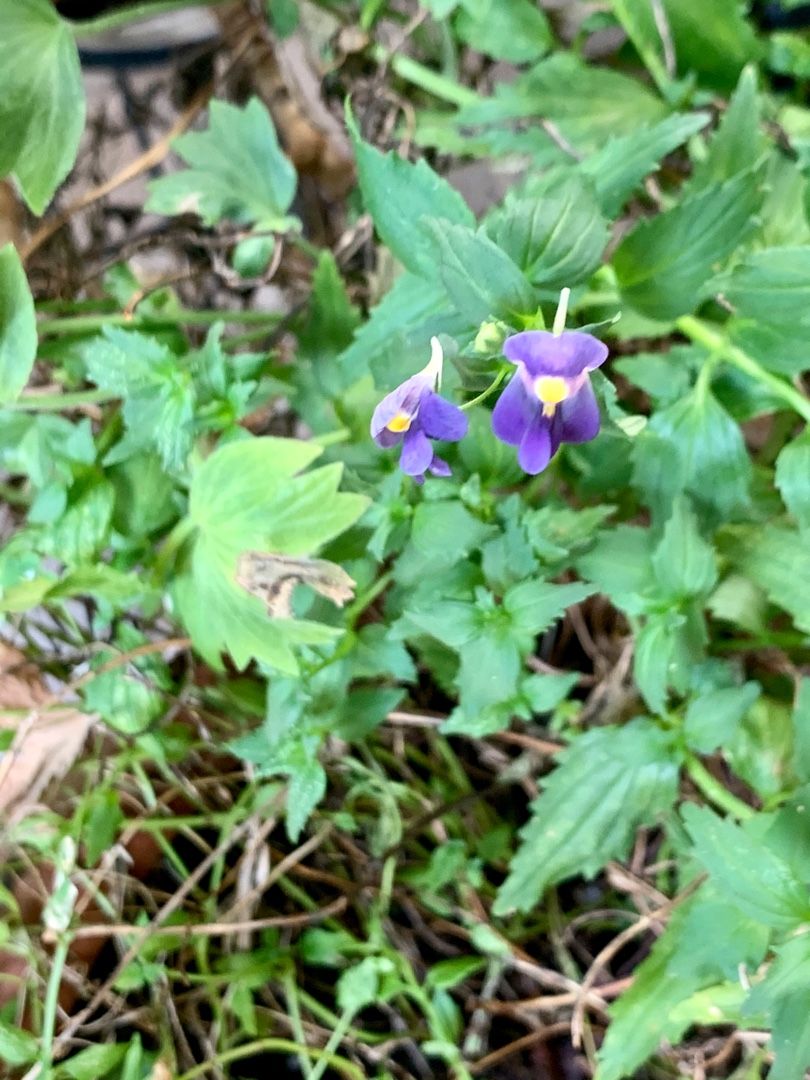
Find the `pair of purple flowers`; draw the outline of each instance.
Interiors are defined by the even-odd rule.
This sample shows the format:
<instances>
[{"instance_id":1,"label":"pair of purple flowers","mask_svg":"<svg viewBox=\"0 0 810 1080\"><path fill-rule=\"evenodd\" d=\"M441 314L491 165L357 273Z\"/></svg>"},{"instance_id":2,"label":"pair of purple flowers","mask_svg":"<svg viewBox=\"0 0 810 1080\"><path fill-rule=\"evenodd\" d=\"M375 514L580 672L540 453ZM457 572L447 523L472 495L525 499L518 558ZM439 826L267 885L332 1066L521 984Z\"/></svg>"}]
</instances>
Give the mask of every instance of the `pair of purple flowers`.
<instances>
[{"instance_id":1,"label":"pair of purple flowers","mask_svg":"<svg viewBox=\"0 0 810 1080\"><path fill-rule=\"evenodd\" d=\"M503 344L503 354L517 369L492 410L492 427L497 439L518 448L518 461L524 472L534 475L544 470L562 442L581 443L593 439L600 430L600 414L588 374L606 360L609 351L603 342L584 332L563 330L568 294L564 290L553 331L526 331L509 336ZM441 379L442 349L436 337L431 340L431 359L427 366L387 395L376 407L371 422L371 434L379 446L387 448L402 443L400 468L421 483L427 470L438 477L450 475L450 466L433 451L431 440L458 441L467 433L468 420L462 409L436 394Z\"/></svg>"}]
</instances>

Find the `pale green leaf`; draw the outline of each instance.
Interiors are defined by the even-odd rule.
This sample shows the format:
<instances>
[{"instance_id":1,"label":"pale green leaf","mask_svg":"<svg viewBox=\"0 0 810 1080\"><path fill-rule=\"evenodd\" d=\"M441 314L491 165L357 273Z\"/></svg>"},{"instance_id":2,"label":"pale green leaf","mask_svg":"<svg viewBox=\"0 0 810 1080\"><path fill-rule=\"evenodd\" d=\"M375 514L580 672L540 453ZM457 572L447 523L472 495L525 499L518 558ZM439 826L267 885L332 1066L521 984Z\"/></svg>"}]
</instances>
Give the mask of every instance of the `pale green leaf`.
<instances>
[{"instance_id":1,"label":"pale green leaf","mask_svg":"<svg viewBox=\"0 0 810 1080\"><path fill-rule=\"evenodd\" d=\"M668 597L678 600L704 595L710 591L717 579L715 556L712 547L702 538L694 515L683 497L677 497L674 502L672 514L664 530L663 536L652 557L652 564L658 584Z\"/></svg>"},{"instance_id":2,"label":"pale green leaf","mask_svg":"<svg viewBox=\"0 0 810 1080\"><path fill-rule=\"evenodd\" d=\"M793 741L793 766L799 779L805 782L810 780L810 678L805 676L800 680L792 715Z\"/></svg>"},{"instance_id":3,"label":"pale green leaf","mask_svg":"<svg viewBox=\"0 0 810 1080\"><path fill-rule=\"evenodd\" d=\"M0 167L3 174L12 171L16 176L26 203L35 214L41 214L73 166L85 121L85 98L76 43L72 29L56 12L50 0L0 0Z\"/></svg>"},{"instance_id":4,"label":"pale green leaf","mask_svg":"<svg viewBox=\"0 0 810 1080\"><path fill-rule=\"evenodd\" d=\"M209 113L209 126L206 131L186 133L175 140L173 147L189 167L151 182L146 208L152 212L172 215L193 212L198 213L206 225L213 225L224 219L247 224L258 224L264 228L286 229L291 223L286 216L294 197L297 181L294 167L280 149L275 129L268 110L257 98L253 98L242 108L221 100L212 101Z\"/></svg>"},{"instance_id":5,"label":"pale green leaf","mask_svg":"<svg viewBox=\"0 0 810 1080\"><path fill-rule=\"evenodd\" d=\"M635 721L622 728L601 727L580 736L557 757L557 767L543 780L544 792L532 806L532 817L521 831L521 845L494 906L494 913L502 915L516 908L527 912L538 902L547 887L575 875L592 876L612 858L625 858L638 825L651 824L670 808L677 791L677 764L669 736L648 722Z\"/></svg>"},{"instance_id":6,"label":"pale green leaf","mask_svg":"<svg viewBox=\"0 0 810 1080\"><path fill-rule=\"evenodd\" d=\"M768 248L750 253L728 273L717 278L711 285L713 291L721 292L741 316L777 326L795 327L810 321L810 246Z\"/></svg>"},{"instance_id":7,"label":"pale green leaf","mask_svg":"<svg viewBox=\"0 0 810 1080\"><path fill-rule=\"evenodd\" d=\"M0 251L0 402L5 403L16 399L28 381L36 355L37 347L37 335L34 303L24 270L18 254L13 245L7 244Z\"/></svg>"},{"instance_id":8,"label":"pale green leaf","mask_svg":"<svg viewBox=\"0 0 810 1080\"><path fill-rule=\"evenodd\" d=\"M496 59L518 64L529 62L545 54L552 47L553 39L547 18L532 0L479 0L475 3L463 5L455 20L455 30L461 40L476 50Z\"/></svg>"},{"instance_id":9,"label":"pale green leaf","mask_svg":"<svg viewBox=\"0 0 810 1080\"><path fill-rule=\"evenodd\" d=\"M761 118L760 102L757 92L757 76L754 66L748 66L743 71L736 89L715 133L710 141L706 157L695 165L688 187L689 192L695 192L717 183L732 179L736 175L753 168L762 157L766 144L764 136L759 129Z\"/></svg>"},{"instance_id":10,"label":"pale green leaf","mask_svg":"<svg viewBox=\"0 0 810 1080\"><path fill-rule=\"evenodd\" d=\"M790 614L798 630L810 633L810 549L804 536L786 527L769 524L763 527L740 527L728 532L723 548L735 567L754 581L762 588L772 602Z\"/></svg>"}]
</instances>

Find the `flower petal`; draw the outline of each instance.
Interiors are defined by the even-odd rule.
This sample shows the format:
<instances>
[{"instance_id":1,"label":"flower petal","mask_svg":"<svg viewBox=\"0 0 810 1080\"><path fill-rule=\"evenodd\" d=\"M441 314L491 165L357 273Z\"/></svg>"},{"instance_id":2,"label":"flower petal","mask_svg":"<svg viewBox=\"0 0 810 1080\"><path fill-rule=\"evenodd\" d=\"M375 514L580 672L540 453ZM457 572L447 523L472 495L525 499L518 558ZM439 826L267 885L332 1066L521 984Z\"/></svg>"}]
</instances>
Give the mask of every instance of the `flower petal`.
<instances>
[{"instance_id":1,"label":"flower petal","mask_svg":"<svg viewBox=\"0 0 810 1080\"><path fill-rule=\"evenodd\" d=\"M573 378L598 367L607 359L608 349L603 342L589 334L577 331L567 331L557 336L547 331L525 331L511 336L504 342L503 353L511 362L524 364L529 374L534 378L544 375L555 375Z\"/></svg>"},{"instance_id":2,"label":"flower petal","mask_svg":"<svg viewBox=\"0 0 810 1080\"><path fill-rule=\"evenodd\" d=\"M434 455L430 441L420 426L414 425L405 433L400 461L400 467L405 474L413 476L421 476L427 470L431 463Z\"/></svg>"},{"instance_id":3,"label":"flower petal","mask_svg":"<svg viewBox=\"0 0 810 1080\"><path fill-rule=\"evenodd\" d=\"M374 440L381 448L389 448L396 445L402 441L404 433L391 431L384 427L374 436Z\"/></svg>"},{"instance_id":4,"label":"flower petal","mask_svg":"<svg viewBox=\"0 0 810 1080\"><path fill-rule=\"evenodd\" d=\"M527 474L534 475L540 473L546 468L556 447L553 444L550 420L539 413L528 427L520 444L518 454L518 461L521 467Z\"/></svg>"},{"instance_id":5,"label":"flower petal","mask_svg":"<svg viewBox=\"0 0 810 1080\"><path fill-rule=\"evenodd\" d=\"M587 378L576 394L562 403L559 410L562 420L561 433L562 441L573 443L582 443L595 438L600 429L600 411L590 382Z\"/></svg>"},{"instance_id":6,"label":"flower petal","mask_svg":"<svg viewBox=\"0 0 810 1080\"><path fill-rule=\"evenodd\" d=\"M411 417L415 416L419 409L422 398L427 393L431 391L431 383L421 372L406 380L383 398L375 408L370 425L370 430L372 437L376 438L398 414L403 413Z\"/></svg>"},{"instance_id":7,"label":"flower petal","mask_svg":"<svg viewBox=\"0 0 810 1080\"><path fill-rule=\"evenodd\" d=\"M468 419L465 413L456 405L434 393L430 392L423 397L419 407L419 423L429 438L439 439L447 441L458 441L466 435L468 427Z\"/></svg>"},{"instance_id":8,"label":"flower petal","mask_svg":"<svg viewBox=\"0 0 810 1080\"><path fill-rule=\"evenodd\" d=\"M448 477L453 474L449 465L445 460L434 454L433 458L429 466L429 470L433 475L441 477Z\"/></svg>"},{"instance_id":9,"label":"flower petal","mask_svg":"<svg viewBox=\"0 0 810 1080\"><path fill-rule=\"evenodd\" d=\"M528 395L521 377L521 372L516 372L500 396L492 412L492 429L498 439L510 445L519 446L533 417L540 411L539 402L533 401Z\"/></svg>"}]
</instances>

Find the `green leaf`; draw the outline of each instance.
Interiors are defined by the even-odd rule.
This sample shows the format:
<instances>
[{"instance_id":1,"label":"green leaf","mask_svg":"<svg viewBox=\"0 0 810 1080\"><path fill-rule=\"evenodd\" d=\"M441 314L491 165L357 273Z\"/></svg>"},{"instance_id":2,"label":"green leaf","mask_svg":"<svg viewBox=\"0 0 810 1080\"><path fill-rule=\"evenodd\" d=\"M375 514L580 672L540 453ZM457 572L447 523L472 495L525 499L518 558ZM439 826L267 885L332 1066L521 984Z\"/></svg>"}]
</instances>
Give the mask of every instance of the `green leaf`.
<instances>
[{"instance_id":1,"label":"green leaf","mask_svg":"<svg viewBox=\"0 0 810 1080\"><path fill-rule=\"evenodd\" d=\"M711 393L702 393L699 388L666 409L654 413L647 427L636 440L634 447L634 482L643 492L656 515L667 514L676 494L686 491L701 514L713 518L728 519L748 508L751 464L740 429ZM711 476L711 485L705 482Z\"/></svg>"},{"instance_id":2,"label":"green leaf","mask_svg":"<svg viewBox=\"0 0 810 1080\"><path fill-rule=\"evenodd\" d=\"M455 20L455 30L461 40L476 50L496 59L518 64L535 60L549 51L553 43L553 39L546 15L530 0L510 0L506 3L501 0L479 0L475 3L464 5Z\"/></svg>"},{"instance_id":3,"label":"green leaf","mask_svg":"<svg viewBox=\"0 0 810 1080\"><path fill-rule=\"evenodd\" d=\"M664 933L654 944L650 953L635 970L632 984L609 1009L611 1021L599 1052L598 1080L621 1080L633 1074L664 1040L675 1046L694 1021L682 1006L702 987L710 986L714 991L719 978L737 979L740 965L755 967L762 961L768 942L768 933L723 899L717 897L707 886L703 886L697 896L675 910ZM723 1014L714 1013L715 1022L723 1022ZM712 949L706 949L706 942L712 942Z\"/></svg>"},{"instance_id":4,"label":"green leaf","mask_svg":"<svg viewBox=\"0 0 810 1080\"><path fill-rule=\"evenodd\" d=\"M179 609L198 650L213 664L220 664L220 653L228 651L240 669L253 657L289 673L297 670L292 644L323 644L340 632L315 622L269 617L262 602L235 583L238 556L248 549L300 556L308 555L353 524L368 504L363 496L337 492L342 467L337 464L295 476L321 452L319 447L296 440L267 437L237 441L218 448L193 476L188 514L197 531L189 570L178 579L174 590Z\"/></svg>"},{"instance_id":5,"label":"green leaf","mask_svg":"<svg viewBox=\"0 0 810 1080\"><path fill-rule=\"evenodd\" d=\"M756 527L740 527L729 531L723 542L723 551L735 566L764 590L769 599L791 615L797 629L810 634L810 551L806 540L801 534L785 527L768 524Z\"/></svg>"},{"instance_id":6,"label":"green leaf","mask_svg":"<svg viewBox=\"0 0 810 1080\"><path fill-rule=\"evenodd\" d=\"M776 1056L768 1074L769 1080L795 1080L806 1075L806 1071L810 1065L810 1024L807 1019L810 1014L810 993L805 984L790 997L781 1000L773 1007L771 1017L772 1029L772 1045Z\"/></svg>"},{"instance_id":7,"label":"green leaf","mask_svg":"<svg viewBox=\"0 0 810 1080\"><path fill-rule=\"evenodd\" d=\"M565 584L555 584L543 581L527 581L512 587L507 591L503 599L503 610L510 616L512 628L527 641L545 630L557 619L562 616L567 608L587 598L594 591L591 585L581 582L573 582Z\"/></svg>"},{"instance_id":8,"label":"green leaf","mask_svg":"<svg viewBox=\"0 0 810 1080\"><path fill-rule=\"evenodd\" d=\"M810 433L804 431L800 436L787 444L780 453L776 462L775 482L786 506L795 519L801 532L810 531Z\"/></svg>"},{"instance_id":9,"label":"green leaf","mask_svg":"<svg viewBox=\"0 0 810 1080\"><path fill-rule=\"evenodd\" d=\"M92 1045L60 1064L58 1071L61 1077L68 1077L72 1080L94 1080L107 1075L120 1064L126 1053L127 1048L125 1044L115 1043Z\"/></svg>"},{"instance_id":10,"label":"green leaf","mask_svg":"<svg viewBox=\"0 0 810 1080\"><path fill-rule=\"evenodd\" d=\"M35 1061L38 1055L38 1040L28 1032L20 1029L0 1019L0 1059L11 1068L24 1066Z\"/></svg>"},{"instance_id":11,"label":"green leaf","mask_svg":"<svg viewBox=\"0 0 810 1080\"><path fill-rule=\"evenodd\" d=\"M646 595L655 584L652 562L652 541L650 531L636 526L622 525L614 529L601 533L593 549L576 560L576 568L580 574L604 593L619 607L632 614L638 614L647 608Z\"/></svg>"},{"instance_id":12,"label":"green leaf","mask_svg":"<svg viewBox=\"0 0 810 1080\"><path fill-rule=\"evenodd\" d=\"M698 112L686 115L678 114L667 117L656 124L642 126L637 130L624 135L611 137L604 146L581 163L580 171L592 180L598 202L604 214L611 218L615 217L629 197L637 188L643 179L656 168L663 157L670 153L705 126L709 117L707 113Z\"/></svg>"},{"instance_id":13,"label":"green leaf","mask_svg":"<svg viewBox=\"0 0 810 1080\"><path fill-rule=\"evenodd\" d=\"M368 320L361 325L352 343L336 361L347 374L359 378L371 369L376 385L383 389L390 389L422 368L428 360L430 337L444 333L454 337L470 326L467 319L452 311L449 299L435 281L427 281L408 272L399 277L384 298L374 307Z\"/></svg>"},{"instance_id":14,"label":"green leaf","mask_svg":"<svg viewBox=\"0 0 810 1080\"><path fill-rule=\"evenodd\" d=\"M439 276L457 311L471 324L476 325L491 317L513 320L516 315L532 313L537 306L533 291L520 269L507 253L490 240L482 230L476 231L462 225L455 225L436 218L422 218L421 231L432 238Z\"/></svg>"},{"instance_id":15,"label":"green leaf","mask_svg":"<svg viewBox=\"0 0 810 1080\"><path fill-rule=\"evenodd\" d=\"M363 140L347 102L346 120L355 150L359 183L365 205L373 220L379 236L395 256L408 270L428 278L435 277L434 257L426 236L415 227L424 216L443 219L449 222L474 228L474 216L459 193L433 171L424 160L412 164L392 152L384 154Z\"/></svg>"},{"instance_id":16,"label":"green leaf","mask_svg":"<svg viewBox=\"0 0 810 1080\"><path fill-rule=\"evenodd\" d=\"M746 172L725 183L712 185L652 219L643 220L622 241L615 253L613 263L624 300L642 314L658 320L670 319L694 311L707 278L753 228L754 217L761 201L761 193L755 172Z\"/></svg>"},{"instance_id":17,"label":"green leaf","mask_svg":"<svg viewBox=\"0 0 810 1080\"><path fill-rule=\"evenodd\" d=\"M294 167L280 149L273 122L265 106L255 97L242 108L220 100L211 101L207 131L186 133L174 141L173 148L190 167L150 182L146 209L152 212L171 215L192 212L198 213L206 225L213 225L225 219L246 224L256 224L265 229L287 230L291 223L287 215L295 193L297 181Z\"/></svg>"},{"instance_id":18,"label":"green leaf","mask_svg":"<svg viewBox=\"0 0 810 1080\"><path fill-rule=\"evenodd\" d=\"M667 107L638 81L606 68L587 63L572 53L560 51L541 61L511 84L499 83L492 98L463 107L456 116L456 123L461 129L478 128L489 125L505 125L514 120L540 117L552 122L563 139L581 154L586 155L602 147L608 135L619 136L635 132L642 125L659 121L666 115Z\"/></svg>"},{"instance_id":19,"label":"green leaf","mask_svg":"<svg viewBox=\"0 0 810 1080\"><path fill-rule=\"evenodd\" d=\"M729 272L717 278L711 284L712 291L722 292L741 316L777 326L797 327L810 321L810 246L769 248L750 253Z\"/></svg>"},{"instance_id":20,"label":"green leaf","mask_svg":"<svg viewBox=\"0 0 810 1080\"><path fill-rule=\"evenodd\" d=\"M666 610L650 614L636 637L634 659L634 675L640 691L651 710L662 715L666 710L667 691L671 686L680 693L686 692L690 668L702 657L705 641L705 626L701 612L692 605L682 612Z\"/></svg>"},{"instance_id":21,"label":"green leaf","mask_svg":"<svg viewBox=\"0 0 810 1080\"><path fill-rule=\"evenodd\" d=\"M799 779L804 782L810 780L810 678L804 677L800 680L792 715L793 741L793 767Z\"/></svg>"},{"instance_id":22,"label":"green leaf","mask_svg":"<svg viewBox=\"0 0 810 1080\"><path fill-rule=\"evenodd\" d=\"M666 596L677 601L703 595L709 592L717 581L717 574L714 550L701 536L694 516L684 497L677 497L674 502L672 515L666 525L663 536L652 557L653 568L658 584Z\"/></svg>"},{"instance_id":23,"label":"green leaf","mask_svg":"<svg viewBox=\"0 0 810 1080\"><path fill-rule=\"evenodd\" d=\"M82 354L89 376L100 388L122 397L122 413L127 429L125 437L115 445L105 458L105 464L119 463L152 446L156 448L166 468L177 468L182 465L191 447L196 395L190 372L167 346L151 336L115 327L105 327L103 333L82 346Z\"/></svg>"},{"instance_id":24,"label":"green leaf","mask_svg":"<svg viewBox=\"0 0 810 1080\"><path fill-rule=\"evenodd\" d=\"M761 688L757 682L749 682L741 686L716 689L700 695L689 702L684 722L684 736L689 746L701 753L709 753L731 741L744 717L760 694Z\"/></svg>"},{"instance_id":25,"label":"green leaf","mask_svg":"<svg viewBox=\"0 0 810 1080\"><path fill-rule=\"evenodd\" d=\"M492 910L501 916L516 908L527 912L536 904L547 887L574 875L592 876L610 860L627 856L637 826L651 823L668 810L676 796L678 769L669 736L646 721L635 721L622 728L609 726L588 731L558 755L556 768L543 780L544 792L533 805L531 821L521 829L522 842Z\"/></svg>"},{"instance_id":26,"label":"green leaf","mask_svg":"<svg viewBox=\"0 0 810 1080\"><path fill-rule=\"evenodd\" d=\"M0 250L0 404L16 400L28 380L35 360L37 348L37 333L34 303L23 267L15 247L9 243Z\"/></svg>"},{"instance_id":27,"label":"green leaf","mask_svg":"<svg viewBox=\"0 0 810 1080\"><path fill-rule=\"evenodd\" d=\"M759 128L761 117L760 103L757 91L756 69L749 65L743 71L736 89L715 133L710 142L706 157L695 165L688 187L688 192L693 193L715 184L725 181L756 166L764 153L766 140Z\"/></svg>"},{"instance_id":28,"label":"green leaf","mask_svg":"<svg viewBox=\"0 0 810 1080\"><path fill-rule=\"evenodd\" d=\"M708 6L700 0L661 0L660 10L672 42L672 49L680 75L696 74L703 83L727 92L734 86L745 63L760 58L763 50L745 14L746 6L738 0L715 0ZM641 55L651 48L658 54L660 65L662 61L661 35L656 24L656 10L645 0L612 0L613 9Z\"/></svg>"},{"instance_id":29,"label":"green leaf","mask_svg":"<svg viewBox=\"0 0 810 1080\"><path fill-rule=\"evenodd\" d=\"M686 803L681 812L694 846L694 855L708 873L717 890L751 918L775 929L792 930L810 918L810 902L805 885L795 878L787 864L749 830L727 819L723 819L707 808Z\"/></svg>"},{"instance_id":30,"label":"green leaf","mask_svg":"<svg viewBox=\"0 0 810 1080\"><path fill-rule=\"evenodd\" d=\"M49 0L0 0L0 25L3 29L0 48L0 176L14 171L25 201L34 214L41 215L74 163L85 120L85 98L76 43L72 27L57 14Z\"/></svg>"},{"instance_id":31,"label":"green leaf","mask_svg":"<svg viewBox=\"0 0 810 1080\"><path fill-rule=\"evenodd\" d=\"M599 264L608 239L607 224L603 218L590 183L574 173L552 176L552 180L525 188L507 196L502 206L488 218L485 226L488 236L513 260L533 286L547 288L573 286L589 277Z\"/></svg>"}]
</instances>

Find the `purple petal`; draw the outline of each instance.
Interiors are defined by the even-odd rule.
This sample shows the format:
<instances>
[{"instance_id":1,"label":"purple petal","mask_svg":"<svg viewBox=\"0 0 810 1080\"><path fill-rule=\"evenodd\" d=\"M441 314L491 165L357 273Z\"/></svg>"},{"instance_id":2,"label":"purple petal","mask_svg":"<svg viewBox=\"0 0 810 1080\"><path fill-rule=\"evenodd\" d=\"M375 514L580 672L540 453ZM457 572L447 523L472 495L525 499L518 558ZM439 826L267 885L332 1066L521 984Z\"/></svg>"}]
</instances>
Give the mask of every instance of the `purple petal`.
<instances>
[{"instance_id":1,"label":"purple petal","mask_svg":"<svg viewBox=\"0 0 810 1080\"><path fill-rule=\"evenodd\" d=\"M533 400L528 396L519 371L512 378L500 396L492 412L492 429L497 438L507 444L516 446L520 444L532 419L540 410L539 402Z\"/></svg>"},{"instance_id":2,"label":"purple petal","mask_svg":"<svg viewBox=\"0 0 810 1080\"><path fill-rule=\"evenodd\" d=\"M518 461L521 467L527 474L534 475L540 473L546 468L556 447L553 444L550 420L539 412L527 429L521 442L518 453Z\"/></svg>"},{"instance_id":3,"label":"purple petal","mask_svg":"<svg viewBox=\"0 0 810 1080\"><path fill-rule=\"evenodd\" d=\"M447 441L458 441L466 435L468 427L468 419L466 415L459 407L431 391L422 398L419 408L419 420L420 424L429 438L439 439Z\"/></svg>"},{"instance_id":4,"label":"purple petal","mask_svg":"<svg viewBox=\"0 0 810 1080\"><path fill-rule=\"evenodd\" d=\"M559 410L562 420L561 436L563 441L571 443L582 443L595 438L600 429L600 411L590 382L587 378L579 391L560 405Z\"/></svg>"},{"instance_id":5,"label":"purple petal","mask_svg":"<svg viewBox=\"0 0 810 1080\"><path fill-rule=\"evenodd\" d=\"M420 426L414 425L405 434L403 442L403 448L400 459L400 467L404 473L413 476L421 476L429 467L433 459L433 451L430 441Z\"/></svg>"},{"instance_id":6,"label":"purple petal","mask_svg":"<svg viewBox=\"0 0 810 1080\"><path fill-rule=\"evenodd\" d=\"M452 471L448 463L438 456L435 453L428 470L434 475L440 477L448 477L452 475Z\"/></svg>"},{"instance_id":7,"label":"purple petal","mask_svg":"<svg viewBox=\"0 0 810 1080\"><path fill-rule=\"evenodd\" d=\"M389 448L396 445L402 441L403 436L403 432L393 432L384 427L374 436L375 443L383 448Z\"/></svg>"},{"instance_id":8,"label":"purple petal","mask_svg":"<svg viewBox=\"0 0 810 1080\"><path fill-rule=\"evenodd\" d=\"M370 427L371 436L375 438L385 429L392 419L400 413L404 413L409 416L414 416L419 408L422 397L430 390L430 381L425 378L423 373L411 377L397 387L382 399L376 407L373 414Z\"/></svg>"},{"instance_id":9,"label":"purple petal","mask_svg":"<svg viewBox=\"0 0 810 1080\"><path fill-rule=\"evenodd\" d=\"M523 364L533 378L544 375L556 375L573 378L598 367L604 362L608 354L607 346L592 335L576 331L566 331L557 336L547 331L526 331L511 336L504 342L503 353L511 362Z\"/></svg>"}]
</instances>

